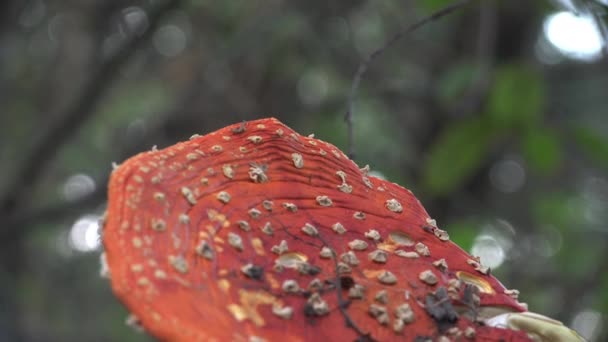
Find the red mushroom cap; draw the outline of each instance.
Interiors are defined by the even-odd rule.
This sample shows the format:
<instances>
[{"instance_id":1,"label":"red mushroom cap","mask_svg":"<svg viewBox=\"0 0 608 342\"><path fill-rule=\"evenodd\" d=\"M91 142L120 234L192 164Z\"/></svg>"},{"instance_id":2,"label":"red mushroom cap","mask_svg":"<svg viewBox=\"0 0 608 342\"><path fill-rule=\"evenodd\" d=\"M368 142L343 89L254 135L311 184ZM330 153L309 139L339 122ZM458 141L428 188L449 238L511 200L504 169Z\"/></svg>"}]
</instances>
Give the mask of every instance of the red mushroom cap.
<instances>
[{"instance_id":1,"label":"red mushroom cap","mask_svg":"<svg viewBox=\"0 0 608 342\"><path fill-rule=\"evenodd\" d=\"M479 323L480 319L507 312L523 312L526 308L516 301L516 291L509 291L476 259L451 242L446 232L438 228L412 193L403 187L368 175L368 168L361 169L336 147L318 139L302 136L273 118L233 125L167 148L142 153L128 160L113 172L109 187L108 213L103 233L103 240L114 293L140 321L145 330L162 340L181 341L351 341L355 340L400 341L473 339L511 341L529 341L527 334L521 331L491 327Z\"/></svg>"}]
</instances>

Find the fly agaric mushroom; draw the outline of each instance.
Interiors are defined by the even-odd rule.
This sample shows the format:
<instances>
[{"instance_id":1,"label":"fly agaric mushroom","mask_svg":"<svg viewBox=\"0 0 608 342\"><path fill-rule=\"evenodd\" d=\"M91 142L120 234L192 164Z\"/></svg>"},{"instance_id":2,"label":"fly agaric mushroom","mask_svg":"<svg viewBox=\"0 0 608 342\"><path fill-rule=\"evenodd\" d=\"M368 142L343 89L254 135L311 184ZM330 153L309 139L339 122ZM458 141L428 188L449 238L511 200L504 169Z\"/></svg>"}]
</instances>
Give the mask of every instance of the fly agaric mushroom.
<instances>
[{"instance_id":1,"label":"fly agaric mushroom","mask_svg":"<svg viewBox=\"0 0 608 342\"><path fill-rule=\"evenodd\" d=\"M103 233L103 242L113 291L151 335L166 341L407 341L492 340L496 341L563 340L580 340L574 332L542 316L528 314L525 305L517 302L517 291L506 289L481 262L450 242L448 234L439 228L411 192L397 185L368 175L369 168L360 168L335 146L312 137L301 136L274 118L233 125L167 148L142 153L128 160L113 172L109 186L108 210Z\"/></svg>"}]
</instances>

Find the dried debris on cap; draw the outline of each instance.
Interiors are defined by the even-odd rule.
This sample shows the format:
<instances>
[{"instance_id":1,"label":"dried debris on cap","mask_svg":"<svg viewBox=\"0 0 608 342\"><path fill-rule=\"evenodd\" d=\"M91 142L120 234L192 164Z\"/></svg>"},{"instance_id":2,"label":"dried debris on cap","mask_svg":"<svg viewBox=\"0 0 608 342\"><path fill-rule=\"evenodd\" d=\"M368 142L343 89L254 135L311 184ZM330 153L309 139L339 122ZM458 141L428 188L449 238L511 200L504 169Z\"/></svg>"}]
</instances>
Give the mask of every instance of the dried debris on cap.
<instances>
[{"instance_id":1,"label":"dried debris on cap","mask_svg":"<svg viewBox=\"0 0 608 342\"><path fill-rule=\"evenodd\" d=\"M315 138L300 135L273 118L236 124L164 149L144 152L125 161L113 171L109 186L108 214L103 233L105 256L113 291L138 320L145 331L161 340L174 341L294 341L355 340L400 341L452 339L492 338L508 341L527 341L525 332L490 327L471 320L468 310L500 309L520 313L526 309L517 302L517 292L504 288L483 265L450 241L447 232L440 230L411 192L397 185L368 175L369 168L360 168L333 145Z\"/></svg>"}]
</instances>

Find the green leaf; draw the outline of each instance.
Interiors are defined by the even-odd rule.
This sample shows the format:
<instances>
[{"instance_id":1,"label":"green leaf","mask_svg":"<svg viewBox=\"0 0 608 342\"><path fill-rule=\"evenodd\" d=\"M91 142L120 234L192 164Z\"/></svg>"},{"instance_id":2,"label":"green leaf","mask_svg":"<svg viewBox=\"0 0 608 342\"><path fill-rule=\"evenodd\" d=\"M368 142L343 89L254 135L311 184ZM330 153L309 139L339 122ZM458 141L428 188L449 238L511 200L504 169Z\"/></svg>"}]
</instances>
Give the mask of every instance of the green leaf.
<instances>
[{"instance_id":1,"label":"green leaf","mask_svg":"<svg viewBox=\"0 0 608 342\"><path fill-rule=\"evenodd\" d=\"M496 73L494 83L489 95L487 112L493 124L498 127L510 128L517 127L528 127L537 124L542 117L545 103L545 91L544 82L540 73L533 69L520 65L508 65L500 68Z\"/></svg>"},{"instance_id":2,"label":"green leaf","mask_svg":"<svg viewBox=\"0 0 608 342\"><path fill-rule=\"evenodd\" d=\"M459 246L466 251L470 251L473 245L475 238L479 232L479 224L471 220L463 220L446 224L446 228L450 235L450 240Z\"/></svg>"},{"instance_id":3,"label":"green leaf","mask_svg":"<svg viewBox=\"0 0 608 342\"><path fill-rule=\"evenodd\" d=\"M438 83L437 94L440 101L444 106L449 107L462 100L462 97L470 86L474 78L477 71L474 65L467 63L460 63L452 66L441 78Z\"/></svg>"},{"instance_id":4,"label":"green leaf","mask_svg":"<svg viewBox=\"0 0 608 342\"><path fill-rule=\"evenodd\" d=\"M535 198L532 203L532 213L535 220L539 225L549 224L553 225L564 233L571 233L579 227L587 222L584 216L586 205L585 201L579 196L573 193L549 193Z\"/></svg>"},{"instance_id":5,"label":"green leaf","mask_svg":"<svg viewBox=\"0 0 608 342\"><path fill-rule=\"evenodd\" d=\"M558 168L562 160L562 153L558 137L552 130L542 128L537 130L531 129L524 137L522 143L523 153L528 164L537 171L543 173L549 173Z\"/></svg>"},{"instance_id":6,"label":"green leaf","mask_svg":"<svg viewBox=\"0 0 608 342\"><path fill-rule=\"evenodd\" d=\"M574 130L574 140L583 151L586 156L604 168L608 168L608 139L591 129L586 127L579 127Z\"/></svg>"},{"instance_id":7,"label":"green leaf","mask_svg":"<svg viewBox=\"0 0 608 342\"><path fill-rule=\"evenodd\" d=\"M439 137L431 148L424 166L423 184L427 191L435 195L444 195L459 187L462 183L469 179L478 168L487 154L493 138L493 134L482 120L474 119L468 121L449 126Z\"/></svg>"},{"instance_id":8,"label":"green leaf","mask_svg":"<svg viewBox=\"0 0 608 342\"><path fill-rule=\"evenodd\" d=\"M602 260L603 246L604 242L600 239L583 239L580 234L563 235L563 240L567 242L567 248L560 248L558 252L555 256L555 261L559 266L560 272L567 279L577 279L585 278L590 274L594 273L598 267L597 262L589 262L592 260Z\"/></svg>"}]
</instances>

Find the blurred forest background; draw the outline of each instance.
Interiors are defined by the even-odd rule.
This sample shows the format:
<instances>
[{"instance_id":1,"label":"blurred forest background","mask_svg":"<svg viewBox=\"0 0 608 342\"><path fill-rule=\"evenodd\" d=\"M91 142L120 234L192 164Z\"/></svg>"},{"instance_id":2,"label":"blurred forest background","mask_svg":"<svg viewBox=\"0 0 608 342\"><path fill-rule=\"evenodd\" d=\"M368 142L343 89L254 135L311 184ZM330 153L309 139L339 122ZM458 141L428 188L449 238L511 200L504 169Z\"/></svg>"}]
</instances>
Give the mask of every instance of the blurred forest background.
<instances>
[{"instance_id":1,"label":"blurred forest background","mask_svg":"<svg viewBox=\"0 0 608 342\"><path fill-rule=\"evenodd\" d=\"M313 133L347 151L348 139L344 118L353 77L361 62L398 32L450 2L445 0L375 1L350 1L70 0L2 0L0 10L0 341L150 341L124 324L127 313L111 293L108 283L99 277L98 217L103 214L110 165L155 145L161 148L242 120L273 115L303 134ZM478 0L402 38L369 65L353 103L355 161L414 191L430 213L458 244L481 258L509 288L517 288L530 309L562 320L592 341L608 340L608 64L605 41L608 1Z\"/></svg>"}]
</instances>

